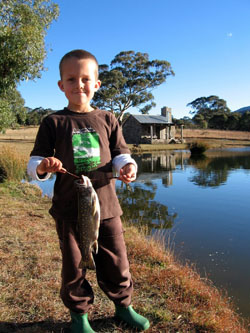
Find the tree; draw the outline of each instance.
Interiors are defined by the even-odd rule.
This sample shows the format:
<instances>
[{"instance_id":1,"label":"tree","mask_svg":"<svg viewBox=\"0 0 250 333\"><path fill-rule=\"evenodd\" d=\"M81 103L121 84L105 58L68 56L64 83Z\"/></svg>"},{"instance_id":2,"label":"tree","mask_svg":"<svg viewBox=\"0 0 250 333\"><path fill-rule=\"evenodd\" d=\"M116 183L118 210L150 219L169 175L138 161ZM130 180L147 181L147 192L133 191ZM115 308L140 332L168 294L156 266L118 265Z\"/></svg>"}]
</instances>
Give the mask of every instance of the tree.
<instances>
[{"instance_id":1,"label":"tree","mask_svg":"<svg viewBox=\"0 0 250 333\"><path fill-rule=\"evenodd\" d=\"M152 93L153 89L165 82L169 75L174 75L174 73L169 62L162 60L149 60L149 56L147 53L143 53L131 51L122 51L111 61L110 66L106 65L99 65L99 77L102 82L100 89L96 93L93 100L94 104L99 107L110 111L118 115L117 117L121 124L125 110L131 107L137 107L142 114L147 114L152 107L156 105L153 101L154 97Z\"/></svg>"},{"instance_id":2,"label":"tree","mask_svg":"<svg viewBox=\"0 0 250 333\"><path fill-rule=\"evenodd\" d=\"M29 125L34 125L36 126L41 124L43 118L48 115L54 112L52 109L45 109L41 107L39 107L29 111L27 115L26 124Z\"/></svg>"},{"instance_id":3,"label":"tree","mask_svg":"<svg viewBox=\"0 0 250 333\"><path fill-rule=\"evenodd\" d=\"M216 129L225 130L227 129L228 121L228 116L225 114L216 114L210 118L208 124L209 128Z\"/></svg>"},{"instance_id":4,"label":"tree","mask_svg":"<svg viewBox=\"0 0 250 333\"><path fill-rule=\"evenodd\" d=\"M233 112L228 116L227 123L227 129L230 130L239 130L240 122L240 120L242 116L242 114L237 112Z\"/></svg>"},{"instance_id":5,"label":"tree","mask_svg":"<svg viewBox=\"0 0 250 333\"><path fill-rule=\"evenodd\" d=\"M0 122L0 133L4 133L6 128L8 128L15 119L14 114L9 111L10 107L8 101L4 100L5 99L0 99L0 115L1 113Z\"/></svg>"},{"instance_id":6,"label":"tree","mask_svg":"<svg viewBox=\"0 0 250 333\"><path fill-rule=\"evenodd\" d=\"M46 56L46 51L44 38L52 20L56 19L58 15L58 6L49 0L5 0L0 2L0 86L0 96L10 88L15 88L18 82L22 80L34 79L41 77L41 73L44 69L43 63Z\"/></svg>"},{"instance_id":7,"label":"tree","mask_svg":"<svg viewBox=\"0 0 250 333\"><path fill-rule=\"evenodd\" d=\"M14 88L9 88L8 93L6 92L2 93L2 95L0 99L0 115L1 113L0 121L0 130L1 132L5 130L6 128L10 127L14 127L18 124L25 124L27 112L24 106L24 99L22 98L20 93Z\"/></svg>"},{"instance_id":8,"label":"tree","mask_svg":"<svg viewBox=\"0 0 250 333\"><path fill-rule=\"evenodd\" d=\"M202 119L203 124L207 123L208 124L211 118L215 116L221 116L225 115L228 116L231 112L227 105L226 101L224 99L220 99L218 96L212 95L208 97L201 97L187 104L187 106L191 106L192 110L190 112L193 116L193 120L198 124Z\"/></svg>"},{"instance_id":9,"label":"tree","mask_svg":"<svg viewBox=\"0 0 250 333\"><path fill-rule=\"evenodd\" d=\"M206 120L204 115L202 114L197 114L192 118L195 124L199 126L198 127L202 128L203 129L207 129L208 127L208 121Z\"/></svg>"},{"instance_id":10,"label":"tree","mask_svg":"<svg viewBox=\"0 0 250 333\"><path fill-rule=\"evenodd\" d=\"M250 111L246 111L242 116L240 119L239 124L239 129L243 131L250 131Z\"/></svg>"},{"instance_id":11,"label":"tree","mask_svg":"<svg viewBox=\"0 0 250 333\"><path fill-rule=\"evenodd\" d=\"M184 125L185 128L196 128L196 126L190 117L184 116L184 117L179 119L173 118L172 120L175 125L181 127L179 126Z\"/></svg>"}]
</instances>

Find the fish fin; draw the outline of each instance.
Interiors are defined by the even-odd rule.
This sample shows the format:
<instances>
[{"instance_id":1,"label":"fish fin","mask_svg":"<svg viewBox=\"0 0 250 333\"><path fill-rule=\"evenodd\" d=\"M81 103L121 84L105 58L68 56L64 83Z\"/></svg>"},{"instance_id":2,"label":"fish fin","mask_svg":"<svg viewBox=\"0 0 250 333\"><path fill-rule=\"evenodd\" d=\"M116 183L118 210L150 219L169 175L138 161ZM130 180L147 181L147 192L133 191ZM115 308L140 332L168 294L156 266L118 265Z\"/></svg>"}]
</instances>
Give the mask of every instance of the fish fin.
<instances>
[{"instance_id":1,"label":"fish fin","mask_svg":"<svg viewBox=\"0 0 250 333\"><path fill-rule=\"evenodd\" d=\"M93 191L92 196L92 210L93 210L92 212L93 216L97 216L98 220L100 217L100 205L98 197L95 191L94 193Z\"/></svg>"},{"instance_id":2,"label":"fish fin","mask_svg":"<svg viewBox=\"0 0 250 333\"><path fill-rule=\"evenodd\" d=\"M98 242L99 241L95 240L92 247L92 251L96 254L98 253Z\"/></svg>"}]
</instances>

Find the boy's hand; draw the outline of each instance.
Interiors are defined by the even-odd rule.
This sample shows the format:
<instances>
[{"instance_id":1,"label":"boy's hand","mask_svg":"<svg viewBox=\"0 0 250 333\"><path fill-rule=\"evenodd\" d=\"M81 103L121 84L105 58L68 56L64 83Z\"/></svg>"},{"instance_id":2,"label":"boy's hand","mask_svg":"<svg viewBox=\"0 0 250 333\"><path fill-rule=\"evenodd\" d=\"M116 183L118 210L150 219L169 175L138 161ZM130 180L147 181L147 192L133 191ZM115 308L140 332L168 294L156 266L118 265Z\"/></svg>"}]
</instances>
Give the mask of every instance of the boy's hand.
<instances>
[{"instance_id":1,"label":"boy's hand","mask_svg":"<svg viewBox=\"0 0 250 333\"><path fill-rule=\"evenodd\" d=\"M120 171L120 175L118 179L122 180L123 182L127 184L135 180L136 178L136 168L134 164L132 163L127 163Z\"/></svg>"},{"instance_id":2,"label":"boy's hand","mask_svg":"<svg viewBox=\"0 0 250 333\"><path fill-rule=\"evenodd\" d=\"M36 172L37 170L37 174L42 175L46 173L53 173L57 172L66 173L66 169L62 167L62 162L58 159L54 157L47 157L46 159L45 157L37 167Z\"/></svg>"}]
</instances>

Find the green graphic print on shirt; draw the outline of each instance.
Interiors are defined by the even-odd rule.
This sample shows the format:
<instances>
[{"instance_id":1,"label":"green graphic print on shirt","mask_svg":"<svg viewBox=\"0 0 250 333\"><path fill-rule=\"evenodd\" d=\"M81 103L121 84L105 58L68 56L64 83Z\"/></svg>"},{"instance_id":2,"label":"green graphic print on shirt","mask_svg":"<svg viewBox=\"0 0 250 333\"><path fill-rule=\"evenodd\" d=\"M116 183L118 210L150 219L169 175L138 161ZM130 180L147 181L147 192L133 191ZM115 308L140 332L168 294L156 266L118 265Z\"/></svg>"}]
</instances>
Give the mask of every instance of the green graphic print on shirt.
<instances>
[{"instance_id":1,"label":"green graphic print on shirt","mask_svg":"<svg viewBox=\"0 0 250 333\"><path fill-rule=\"evenodd\" d=\"M80 174L86 172L90 171L96 168L101 163L100 156L100 152L99 137L98 133L94 132L93 129L82 129L80 130L74 130L72 137L72 141L74 156L74 162L76 169L76 173Z\"/></svg>"}]
</instances>

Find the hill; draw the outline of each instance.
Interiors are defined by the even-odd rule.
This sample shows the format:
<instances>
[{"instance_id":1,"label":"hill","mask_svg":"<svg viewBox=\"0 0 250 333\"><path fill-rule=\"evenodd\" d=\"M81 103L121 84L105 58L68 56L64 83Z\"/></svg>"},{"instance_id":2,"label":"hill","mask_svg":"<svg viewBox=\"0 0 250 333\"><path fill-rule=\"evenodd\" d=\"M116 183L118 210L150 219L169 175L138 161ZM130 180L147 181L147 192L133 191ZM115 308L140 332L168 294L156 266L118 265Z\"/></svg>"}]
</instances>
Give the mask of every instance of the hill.
<instances>
[{"instance_id":1,"label":"hill","mask_svg":"<svg viewBox=\"0 0 250 333\"><path fill-rule=\"evenodd\" d=\"M243 107L233 112L235 112L243 114L248 111L250 111L250 106L245 106L247 107Z\"/></svg>"}]
</instances>

